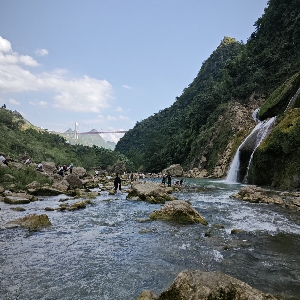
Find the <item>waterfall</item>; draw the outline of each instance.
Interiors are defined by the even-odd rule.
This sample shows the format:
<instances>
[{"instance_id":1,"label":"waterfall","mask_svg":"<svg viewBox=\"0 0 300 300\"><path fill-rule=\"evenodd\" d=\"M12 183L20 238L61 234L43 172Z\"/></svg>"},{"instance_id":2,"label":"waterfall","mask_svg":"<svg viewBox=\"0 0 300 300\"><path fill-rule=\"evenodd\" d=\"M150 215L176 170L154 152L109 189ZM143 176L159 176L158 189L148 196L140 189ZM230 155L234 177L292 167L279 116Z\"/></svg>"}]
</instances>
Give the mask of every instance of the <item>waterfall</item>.
<instances>
[{"instance_id":1,"label":"waterfall","mask_svg":"<svg viewBox=\"0 0 300 300\"><path fill-rule=\"evenodd\" d=\"M259 146L262 142L267 136L270 132L272 128L272 125L275 123L276 117L272 117L267 121L262 122L262 124L259 129L256 139L255 147L252 153L251 154L249 162L247 168L246 175L243 181L246 183L247 183L249 169L252 162L254 153Z\"/></svg>"},{"instance_id":2,"label":"waterfall","mask_svg":"<svg viewBox=\"0 0 300 300\"><path fill-rule=\"evenodd\" d=\"M294 103L300 92L300 86L295 94L290 100L285 110L285 111L289 109Z\"/></svg>"},{"instance_id":3,"label":"waterfall","mask_svg":"<svg viewBox=\"0 0 300 300\"><path fill-rule=\"evenodd\" d=\"M232 161L227 175L226 182L231 183L236 183L238 182L240 163L240 151L241 149L244 145L250 138L252 136L257 132L262 125L262 122L259 122L250 133L239 147Z\"/></svg>"},{"instance_id":4,"label":"waterfall","mask_svg":"<svg viewBox=\"0 0 300 300\"><path fill-rule=\"evenodd\" d=\"M256 122L259 122L239 147L230 166L229 170L227 174L226 182L231 183L238 183L239 179L247 184L248 173L253 159L253 157L255 151L270 132L272 128L272 125L276 122L276 117L273 117L268 120L261 122L257 117L259 110L259 109L253 112L252 116ZM252 151L248 163L245 177L241 179L239 177L240 167L240 157L241 151L246 145L248 141L252 144ZM290 100L285 110L285 111L292 107L297 98L300 93L300 86L295 94Z\"/></svg>"}]
</instances>

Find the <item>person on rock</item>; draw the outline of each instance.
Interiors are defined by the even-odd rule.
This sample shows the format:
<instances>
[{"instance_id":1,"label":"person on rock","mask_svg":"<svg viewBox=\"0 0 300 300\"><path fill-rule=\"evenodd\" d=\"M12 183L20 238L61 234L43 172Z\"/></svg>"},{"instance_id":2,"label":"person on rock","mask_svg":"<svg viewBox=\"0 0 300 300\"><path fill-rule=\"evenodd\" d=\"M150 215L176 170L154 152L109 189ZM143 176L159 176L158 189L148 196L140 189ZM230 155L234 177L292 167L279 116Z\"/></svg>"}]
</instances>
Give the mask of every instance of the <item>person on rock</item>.
<instances>
[{"instance_id":1,"label":"person on rock","mask_svg":"<svg viewBox=\"0 0 300 300\"><path fill-rule=\"evenodd\" d=\"M73 164L71 163L69 167L70 175L72 173L73 169Z\"/></svg>"},{"instance_id":2,"label":"person on rock","mask_svg":"<svg viewBox=\"0 0 300 300\"><path fill-rule=\"evenodd\" d=\"M116 192L118 189L121 191L121 180L118 173L116 173L116 176L114 180L114 188Z\"/></svg>"},{"instance_id":3,"label":"person on rock","mask_svg":"<svg viewBox=\"0 0 300 300\"><path fill-rule=\"evenodd\" d=\"M168 187L171 187L171 181L172 177L170 173L168 173L167 178Z\"/></svg>"},{"instance_id":4,"label":"person on rock","mask_svg":"<svg viewBox=\"0 0 300 300\"><path fill-rule=\"evenodd\" d=\"M162 183L165 187L166 180L166 177L164 173L162 177Z\"/></svg>"}]
</instances>

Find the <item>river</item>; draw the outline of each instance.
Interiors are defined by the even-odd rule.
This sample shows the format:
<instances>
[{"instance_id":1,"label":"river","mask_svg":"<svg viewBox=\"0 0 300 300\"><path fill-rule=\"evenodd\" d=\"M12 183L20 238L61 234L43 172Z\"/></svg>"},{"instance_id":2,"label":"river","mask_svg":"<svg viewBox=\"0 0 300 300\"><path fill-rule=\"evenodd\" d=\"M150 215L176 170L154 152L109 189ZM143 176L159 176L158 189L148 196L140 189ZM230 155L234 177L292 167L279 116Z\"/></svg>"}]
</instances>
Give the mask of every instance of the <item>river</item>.
<instances>
[{"instance_id":1,"label":"river","mask_svg":"<svg viewBox=\"0 0 300 300\"><path fill-rule=\"evenodd\" d=\"M158 294L168 288L180 271L188 269L199 269L205 271L220 271L237 278L262 291L271 293L280 299L291 300L300 299L300 215L292 210L269 204L251 204L228 197L240 189L240 184L228 184L218 181L199 179L186 179L187 191L173 194L181 200L188 200L195 209L208 221L209 225L181 225L160 221L146 221L150 213L161 206L140 201L126 200L126 193L120 193L115 196L110 196L105 192L93 200L93 204L82 210L45 212L45 206L57 208L64 195L49 197L39 197L39 201L23 205L25 212L17 212L10 209L10 205L0 202L0 226L13 219L25 216L30 213L47 213L53 226L38 232L29 232L24 229L0 229L0 299L89 299L112 300L136 299L143 289L149 289ZM231 229L240 229L245 231L238 234L231 234ZM66 201L71 204L74 199Z\"/></svg>"}]
</instances>

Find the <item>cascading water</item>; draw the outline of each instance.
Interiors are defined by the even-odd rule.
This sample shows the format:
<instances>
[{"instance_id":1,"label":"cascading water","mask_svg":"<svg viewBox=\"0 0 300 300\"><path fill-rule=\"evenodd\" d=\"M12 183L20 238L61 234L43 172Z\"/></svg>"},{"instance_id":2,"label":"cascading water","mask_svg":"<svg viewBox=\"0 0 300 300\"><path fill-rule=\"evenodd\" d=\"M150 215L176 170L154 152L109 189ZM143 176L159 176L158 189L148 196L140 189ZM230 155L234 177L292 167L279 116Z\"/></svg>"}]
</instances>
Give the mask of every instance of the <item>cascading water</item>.
<instances>
[{"instance_id":1,"label":"cascading water","mask_svg":"<svg viewBox=\"0 0 300 300\"><path fill-rule=\"evenodd\" d=\"M254 119L258 123L255 127L239 147L230 166L229 170L227 174L226 182L230 183L234 183L243 182L247 183L248 174L253 158L254 153L258 147L271 131L272 127L276 120L276 117L273 117L268 120L261 122L257 117L259 110L258 108L252 115ZM240 176L241 151L249 142L251 145L251 154L248 161L246 172L244 177ZM285 111L292 107L297 98L300 93L300 86L295 94L290 100L285 110ZM249 152L249 145L247 145L248 150Z\"/></svg>"},{"instance_id":2,"label":"cascading water","mask_svg":"<svg viewBox=\"0 0 300 300\"><path fill-rule=\"evenodd\" d=\"M272 128L272 125L275 123L276 117L273 117L268 120L269 121L262 122L262 124L257 135L256 140L256 144L254 149L252 153L251 154L249 162L247 168L246 175L243 181L246 183L248 178L249 169L253 159L253 156L255 152L258 147L267 136L270 132Z\"/></svg>"},{"instance_id":3,"label":"cascading water","mask_svg":"<svg viewBox=\"0 0 300 300\"><path fill-rule=\"evenodd\" d=\"M240 164L240 151L241 149L250 138L257 133L257 132L261 127L263 123L258 120L257 115L259 111L259 109L258 109L254 111L252 115L253 119L258 122L258 123L251 132L246 138L243 142L239 147L230 166L229 170L227 175L226 182L231 183L238 183L239 174Z\"/></svg>"}]
</instances>

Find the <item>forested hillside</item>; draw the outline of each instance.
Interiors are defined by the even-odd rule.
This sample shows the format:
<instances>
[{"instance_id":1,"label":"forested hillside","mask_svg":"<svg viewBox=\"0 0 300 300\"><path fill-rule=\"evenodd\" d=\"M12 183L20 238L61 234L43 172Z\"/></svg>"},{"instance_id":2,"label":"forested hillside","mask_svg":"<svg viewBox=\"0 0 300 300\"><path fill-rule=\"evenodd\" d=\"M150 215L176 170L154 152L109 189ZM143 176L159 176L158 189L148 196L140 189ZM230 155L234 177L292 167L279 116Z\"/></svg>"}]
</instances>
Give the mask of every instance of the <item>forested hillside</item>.
<instances>
[{"instance_id":1,"label":"forested hillside","mask_svg":"<svg viewBox=\"0 0 300 300\"><path fill-rule=\"evenodd\" d=\"M203 64L197 76L176 100L173 105L136 124L134 128L126 133L116 146L116 150L124 154L133 160L136 167L150 172L159 171L173 163L180 163L186 170L195 167L205 167L210 174L214 174L217 163L226 150L230 149L228 156L231 159L240 142L248 133L246 128L238 128L233 124L236 117L234 111L247 111L250 116L252 111L263 103L274 90L294 74L300 70L300 4L299 0L270 0L263 16L255 22L255 30L249 38L246 44L238 42L233 38L225 37L219 46ZM225 175L220 172L219 176Z\"/></svg>"},{"instance_id":2,"label":"forested hillside","mask_svg":"<svg viewBox=\"0 0 300 300\"><path fill-rule=\"evenodd\" d=\"M71 145L60 135L48 133L47 131L39 130L33 126L27 129L22 128L22 125L27 121L20 116L17 116L10 111L2 108L0 110L0 153L8 157L18 160L25 161L26 158L30 157L32 161L37 163L40 161L49 161L59 165L68 164L72 163L76 166L80 166L87 169L96 168L107 169L119 163L123 163L127 165L127 169L131 169L132 166L129 160L123 155L111 150L96 146L90 147L79 145Z\"/></svg>"}]
</instances>

